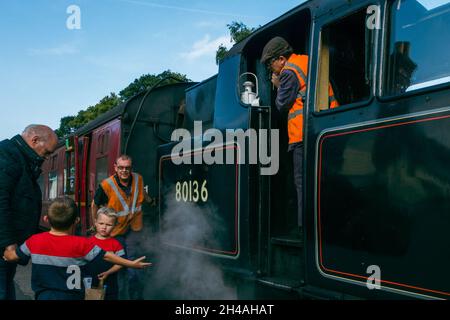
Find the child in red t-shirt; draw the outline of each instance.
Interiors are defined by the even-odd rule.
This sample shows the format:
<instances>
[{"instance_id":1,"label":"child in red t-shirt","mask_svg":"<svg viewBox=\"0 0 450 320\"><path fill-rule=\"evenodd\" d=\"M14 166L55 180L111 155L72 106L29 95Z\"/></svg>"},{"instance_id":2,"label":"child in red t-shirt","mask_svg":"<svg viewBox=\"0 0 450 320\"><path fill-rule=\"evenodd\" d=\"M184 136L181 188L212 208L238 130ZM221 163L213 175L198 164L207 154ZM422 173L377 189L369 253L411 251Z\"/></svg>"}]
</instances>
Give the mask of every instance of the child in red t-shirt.
<instances>
[{"instance_id":1,"label":"child in red t-shirt","mask_svg":"<svg viewBox=\"0 0 450 320\"><path fill-rule=\"evenodd\" d=\"M97 212L96 218L94 222L95 230L96 234L89 239L106 252L112 252L118 256L125 257L125 251L121 243L110 235L117 222L117 214L113 208L102 207ZM123 267L103 260L97 260L87 265L86 274L92 277L92 286L97 287L100 280L103 280L106 287L105 300L118 300L118 283L117 272Z\"/></svg>"},{"instance_id":2,"label":"child in red t-shirt","mask_svg":"<svg viewBox=\"0 0 450 320\"><path fill-rule=\"evenodd\" d=\"M75 202L71 198L56 199L49 207L48 215L44 217L51 227L50 231L37 234L32 236L16 249L6 250L4 254L4 259L10 262L17 262L24 265L31 259L32 265L32 288L35 293L35 300L84 300L84 290L81 280L84 268L91 263L98 261L105 260L113 264L120 264L127 267L140 269L152 265L143 261L144 257L131 261L118 256L111 252L103 250L90 239L72 235L75 226L79 221Z\"/></svg>"}]
</instances>

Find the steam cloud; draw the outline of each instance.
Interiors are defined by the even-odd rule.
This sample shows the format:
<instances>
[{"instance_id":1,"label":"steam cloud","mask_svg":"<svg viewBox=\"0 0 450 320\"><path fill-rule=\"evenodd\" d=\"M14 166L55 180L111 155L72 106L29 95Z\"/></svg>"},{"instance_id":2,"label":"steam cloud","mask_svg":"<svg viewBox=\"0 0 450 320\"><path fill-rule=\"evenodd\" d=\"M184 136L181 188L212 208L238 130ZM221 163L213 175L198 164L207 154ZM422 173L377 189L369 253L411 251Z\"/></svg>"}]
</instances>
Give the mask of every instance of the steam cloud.
<instances>
[{"instance_id":1,"label":"steam cloud","mask_svg":"<svg viewBox=\"0 0 450 320\"><path fill-rule=\"evenodd\" d=\"M192 300L211 299L236 299L236 292L225 284L223 273L219 265L215 264L209 255L184 248L173 246L174 245L200 249L206 246L210 247L219 246L216 237L224 231L223 224L216 208L210 206L200 207L193 203L177 202L174 195L169 195L166 199L173 199L166 202L159 237L153 236L143 242L152 247L144 248L146 252L154 252L150 260L155 264L147 273L144 295L145 299L188 299ZM161 242L165 244L159 246ZM148 231L144 231L148 235Z\"/></svg>"}]
</instances>

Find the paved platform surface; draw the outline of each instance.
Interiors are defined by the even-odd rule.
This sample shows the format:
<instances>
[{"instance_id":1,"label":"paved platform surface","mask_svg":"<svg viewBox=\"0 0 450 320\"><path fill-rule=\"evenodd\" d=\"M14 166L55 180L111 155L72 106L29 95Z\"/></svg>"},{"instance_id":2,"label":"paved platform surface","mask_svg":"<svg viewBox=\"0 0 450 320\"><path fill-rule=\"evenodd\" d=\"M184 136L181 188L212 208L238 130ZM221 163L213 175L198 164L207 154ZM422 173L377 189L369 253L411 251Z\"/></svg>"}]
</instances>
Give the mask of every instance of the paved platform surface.
<instances>
[{"instance_id":1,"label":"paved platform surface","mask_svg":"<svg viewBox=\"0 0 450 320\"><path fill-rule=\"evenodd\" d=\"M16 294L16 300L34 300L34 294L31 288L31 263L26 266L22 266L18 265L16 272L15 280Z\"/></svg>"}]
</instances>

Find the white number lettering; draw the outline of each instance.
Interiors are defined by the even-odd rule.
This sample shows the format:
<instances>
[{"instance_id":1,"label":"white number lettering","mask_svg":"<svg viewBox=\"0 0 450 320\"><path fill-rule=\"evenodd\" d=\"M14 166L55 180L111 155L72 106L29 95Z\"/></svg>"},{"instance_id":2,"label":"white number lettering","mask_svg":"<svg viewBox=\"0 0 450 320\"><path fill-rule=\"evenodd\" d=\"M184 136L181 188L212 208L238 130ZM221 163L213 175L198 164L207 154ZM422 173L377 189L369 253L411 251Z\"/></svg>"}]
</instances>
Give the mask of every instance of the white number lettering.
<instances>
[{"instance_id":1,"label":"white number lettering","mask_svg":"<svg viewBox=\"0 0 450 320\"><path fill-rule=\"evenodd\" d=\"M206 187L206 185L207 181L205 180L202 185L201 190L201 198L203 202L207 202L208 198L208 191Z\"/></svg>"},{"instance_id":2,"label":"white number lettering","mask_svg":"<svg viewBox=\"0 0 450 320\"><path fill-rule=\"evenodd\" d=\"M181 201L181 184L182 183L178 182L176 184L176 200L177 202Z\"/></svg>"},{"instance_id":3,"label":"white number lettering","mask_svg":"<svg viewBox=\"0 0 450 320\"><path fill-rule=\"evenodd\" d=\"M200 199L203 202L207 202L208 198L207 182L208 181L204 180L201 186L201 191L199 188L200 183L196 180L183 181L185 182L178 181L176 184L176 188L175 197L177 202L183 201L186 202L193 202L197 203Z\"/></svg>"},{"instance_id":4,"label":"white number lettering","mask_svg":"<svg viewBox=\"0 0 450 320\"><path fill-rule=\"evenodd\" d=\"M182 193L183 201L186 202L187 202L188 199L189 187L187 183L188 182L183 182L182 189Z\"/></svg>"},{"instance_id":5,"label":"white number lettering","mask_svg":"<svg viewBox=\"0 0 450 320\"><path fill-rule=\"evenodd\" d=\"M197 181L193 181L193 187L194 185L193 194L194 192L193 199L191 199L195 202L198 202L199 198L199 194L198 187L199 186Z\"/></svg>"}]
</instances>

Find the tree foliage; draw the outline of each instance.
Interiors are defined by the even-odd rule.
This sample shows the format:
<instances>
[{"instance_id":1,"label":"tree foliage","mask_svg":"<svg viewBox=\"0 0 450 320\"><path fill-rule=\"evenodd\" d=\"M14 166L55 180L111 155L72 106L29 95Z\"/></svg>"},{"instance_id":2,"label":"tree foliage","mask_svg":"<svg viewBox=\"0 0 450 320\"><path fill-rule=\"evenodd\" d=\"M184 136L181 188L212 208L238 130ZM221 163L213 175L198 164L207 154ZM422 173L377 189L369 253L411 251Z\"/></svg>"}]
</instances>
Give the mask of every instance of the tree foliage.
<instances>
[{"instance_id":1,"label":"tree foliage","mask_svg":"<svg viewBox=\"0 0 450 320\"><path fill-rule=\"evenodd\" d=\"M75 118L75 116L67 116L60 119L60 126L59 128L55 130L55 132L59 138L61 138L68 135L73 132L73 129L70 124Z\"/></svg>"},{"instance_id":2,"label":"tree foliage","mask_svg":"<svg viewBox=\"0 0 450 320\"><path fill-rule=\"evenodd\" d=\"M58 137L62 138L72 133L100 115L110 110L121 103L120 98L114 93L110 93L110 95L103 97L98 103L93 106L89 106L86 110L80 110L76 116L68 116L61 118L60 123L60 127L55 131Z\"/></svg>"},{"instance_id":3,"label":"tree foliage","mask_svg":"<svg viewBox=\"0 0 450 320\"><path fill-rule=\"evenodd\" d=\"M137 94L151 87L164 78L169 78L163 81L160 85L171 84L180 81L186 82L191 80L184 75L179 73L170 71L171 70L167 70L157 75L147 74L143 75L138 79L136 79L126 87L126 88L119 92L119 95L123 102ZM176 81L173 78L177 79Z\"/></svg>"},{"instance_id":4,"label":"tree foliage","mask_svg":"<svg viewBox=\"0 0 450 320\"><path fill-rule=\"evenodd\" d=\"M256 28L251 28L247 27L244 23L240 22L233 21L232 23L226 25L229 29L231 38L233 42L237 43L243 40L256 30Z\"/></svg>"},{"instance_id":5,"label":"tree foliage","mask_svg":"<svg viewBox=\"0 0 450 320\"><path fill-rule=\"evenodd\" d=\"M234 21L229 24L227 24L228 29L229 29L231 40L232 43L237 43L245 39L246 38L258 28L251 28L247 27L244 23L235 21ZM227 54L228 50L223 44L220 44L216 52L216 64L220 64L219 63L225 56Z\"/></svg>"},{"instance_id":6,"label":"tree foliage","mask_svg":"<svg viewBox=\"0 0 450 320\"><path fill-rule=\"evenodd\" d=\"M74 132L94 119L137 94L151 87L161 80L167 78L169 78L161 82L160 85L164 85L178 82L172 78L182 81L191 81L185 75L167 70L157 75L147 74L143 75L138 79L136 79L125 88L120 91L118 95L113 92L101 99L98 103L93 106L89 106L86 110L80 110L76 116L66 116L60 119L60 127L55 131L59 138L62 138Z\"/></svg>"}]
</instances>

